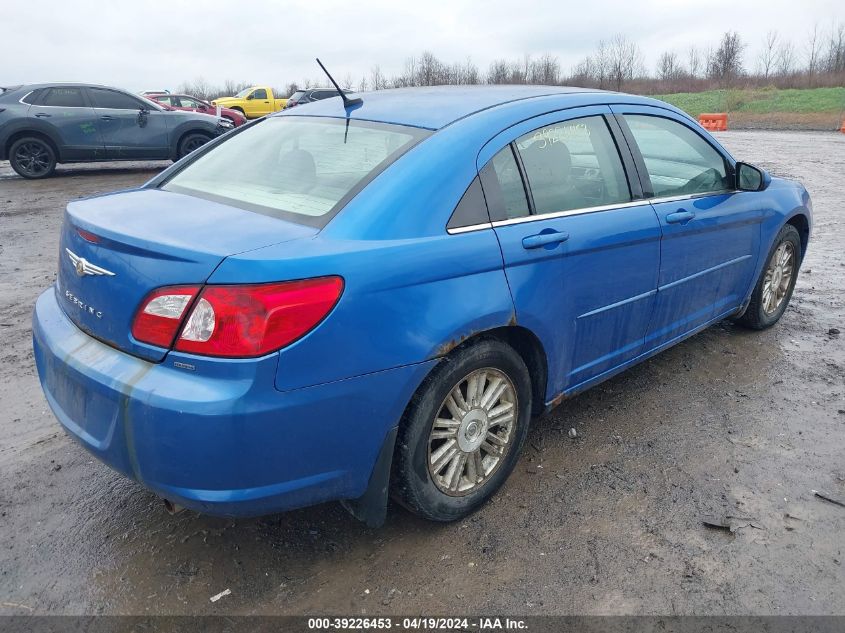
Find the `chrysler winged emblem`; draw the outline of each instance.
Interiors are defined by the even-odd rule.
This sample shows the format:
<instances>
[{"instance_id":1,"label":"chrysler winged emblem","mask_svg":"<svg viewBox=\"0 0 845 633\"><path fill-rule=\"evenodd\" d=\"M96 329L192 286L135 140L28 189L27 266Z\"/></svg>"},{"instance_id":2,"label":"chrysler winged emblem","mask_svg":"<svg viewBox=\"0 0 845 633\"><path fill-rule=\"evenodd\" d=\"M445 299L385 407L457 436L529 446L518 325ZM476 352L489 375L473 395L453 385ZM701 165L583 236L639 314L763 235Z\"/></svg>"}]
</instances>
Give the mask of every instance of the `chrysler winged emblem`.
<instances>
[{"instance_id":1,"label":"chrysler winged emblem","mask_svg":"<svg viewBox=\"0 0 845 633\"><path fill-rule=\"evenodd\" d=\"M93 275L103 275L114 276L114 273L91 263L84 258L77 255L67 248L65 250L78 276Z\"/></svg>"}]
</instances>

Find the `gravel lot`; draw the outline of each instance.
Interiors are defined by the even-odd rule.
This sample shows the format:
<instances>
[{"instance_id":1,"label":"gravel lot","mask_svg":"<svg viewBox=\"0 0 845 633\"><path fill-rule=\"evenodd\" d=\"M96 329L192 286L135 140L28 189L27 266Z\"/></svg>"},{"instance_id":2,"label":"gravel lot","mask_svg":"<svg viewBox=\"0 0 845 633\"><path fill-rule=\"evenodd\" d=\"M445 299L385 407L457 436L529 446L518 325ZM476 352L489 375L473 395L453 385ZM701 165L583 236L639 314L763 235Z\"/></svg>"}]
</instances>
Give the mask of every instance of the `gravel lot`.
<instances>
[{"instance_id":1,"label":"gravel lot","mask_svg":"<svg viewBox=\"0 0 845 633\"><path fill-rule=\"evenodd\" d=\"M222 520L186 512L170 518L157 498L95 461L60 430L41 393L31 353L30 314L35 298L54 278L62 209L69 199L137 185L150 177L163 163L60 168L56 177L40 182L22 181L0 162L0 543L0 614L224 614L380 613L647 614L845 614L845 508L814 497L814 489L845 499L845 134L729 131L718 136L736 156L805 183L814 198L816 227L791 305L778 327L756 334L722 323L567 403L534 424L522 461L494 501L463 523L440 525L422 521L393 506L382 530L368 530L334 503L256 520ZM733 517L734 533L703 526L704 516ZM228 588L232 593L212 604L208 598Z\"/></svg>"}]
</instances>

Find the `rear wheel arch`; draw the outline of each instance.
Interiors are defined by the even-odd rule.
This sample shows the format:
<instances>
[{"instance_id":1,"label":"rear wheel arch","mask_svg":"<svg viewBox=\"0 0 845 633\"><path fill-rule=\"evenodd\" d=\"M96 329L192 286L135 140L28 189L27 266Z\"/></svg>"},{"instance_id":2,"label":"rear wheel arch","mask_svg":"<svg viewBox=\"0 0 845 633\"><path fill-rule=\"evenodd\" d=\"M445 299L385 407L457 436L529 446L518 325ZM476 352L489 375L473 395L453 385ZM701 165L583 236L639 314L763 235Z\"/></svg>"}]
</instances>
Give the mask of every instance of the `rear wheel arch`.
<instances>
[{"instance_id":1,"label":"rear wheel arch","mask_svg":"<svg viewBox=\"0 0 845 633\"><path fill-rule=\"evenodd\" d=\"M427 374L411 397L399 423L392 460L389 486L392 498L411 511L430 520L449 521L460 519L476 509L497 490L512 471L527 435L532 415L532 376L520 353L494 328L477 334L448 351ZM516 396L510 401L518 404L516 424L508 451L501 456L501 463L493 470L487 472L488 480L476 490L460 495L455 495L442 491L427 468L431 426L439 408L446 405L437 406L456 384L460 385L468 371L490 373L490 368L502 373Z\"/></svg>"},{"instance_id":2,"label":"rear wheel arch","mask_svg":"<svg viewBox=\"0 0 845 633\"><path fill-rule=\"evenodd\" d=\"M12 145L21 138L31 137L38 138L49 144L56 156L57 162L61 162L61 153L58 145L55 140L45 133L41 131L30 129L23 129L12 133L6 140L4 147L4 154L8 159Z\"/></svg>"},{"instance_id":3,"label":"rear wheel arch","mask_svg":"<svg viewBox=\"0 0 845 633\"><path fill-rule=\"evenodd\" d=\"M393 478L393 465L395 458L397 433L401 425L406 421L410 411L425 389L429 387L434 372L458 352L485 340L495 340L512 348L520 357L528 370L532 396L532 415L538 415L545 410L545 400L548 369L545 351L538 337L529 329L516 325L510 325L490 329L477 333L451 348L440 357L440 362L436 363L415 388L395 426L387 433L369 481L368 487L363 496L354 500L345 500L343 504L351 514L371 527L377 527L383 524L385 519L390 486Z\"/></svg>"},{"instance_id":4,"label":"rear wheel arch","mask_svg":"<svg viewBox=\"0 0 845 633\"><path fill-rule=\"evenodd\" d=\"M548 363L545 350L539 338L529 329L519 325L506 325L478 332L450 348L446 349L443 358L447 358L457 350L466 348L485 338L491 338L499 341L513 348L522 359L528 369L532 388L533 415L538 415L545 410L546 388L548 377Z\"/></svg>"},{"instance_id":5,"label":"rear wheel arch","mask_svg":"<svg viewBox=\"0 0 845 633\"><path fill-rule=\"evenodd\" d=\"M545 410L546 388L548 377L548 362L544 348L539 338L530 329L517 325L499 327L486 332L486 336L500 340L514 349L520 356L528 369L532 389L533 415L539 415Z\"/></svg>"}]
</instances>

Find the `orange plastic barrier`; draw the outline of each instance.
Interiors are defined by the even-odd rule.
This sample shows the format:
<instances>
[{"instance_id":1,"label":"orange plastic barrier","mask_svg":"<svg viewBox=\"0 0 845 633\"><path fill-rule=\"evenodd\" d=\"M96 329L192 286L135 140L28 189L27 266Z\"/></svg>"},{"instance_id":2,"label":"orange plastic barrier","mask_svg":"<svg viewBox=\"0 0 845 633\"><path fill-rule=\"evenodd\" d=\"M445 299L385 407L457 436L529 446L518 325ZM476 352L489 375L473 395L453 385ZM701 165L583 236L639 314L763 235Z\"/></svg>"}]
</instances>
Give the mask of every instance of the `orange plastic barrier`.
<instances>
[{"instance_id":1,"label":"orange plastic barrier","mask_svg":"<svg viewBox=\"0 0 845 633\"><path fill-rule=\"evenodd\" d=\"M707 131L726 131L728 128L728 117L727 113L703 113L699 115L699 122Z\"/></svg>"}]
</instances>

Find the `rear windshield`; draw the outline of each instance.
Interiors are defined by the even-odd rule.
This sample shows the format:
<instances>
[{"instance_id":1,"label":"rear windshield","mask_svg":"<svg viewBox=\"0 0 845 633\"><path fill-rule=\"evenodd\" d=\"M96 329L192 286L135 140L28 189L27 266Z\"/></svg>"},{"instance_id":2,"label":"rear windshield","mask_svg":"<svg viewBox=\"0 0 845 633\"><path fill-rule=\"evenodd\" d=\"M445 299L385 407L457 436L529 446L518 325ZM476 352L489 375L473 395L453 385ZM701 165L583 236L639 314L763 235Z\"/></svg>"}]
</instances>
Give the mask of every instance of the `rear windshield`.
<instances>
[{"instance_id":1,"label":"rear windshield","mask_svg":"<svg viewBox=\"0 0 845 633\"><path fill-rule=\"evenodd\" d=\"M192 162L165 183L161 189L209 199L271 216L313 226L322 227L353 196L388 165L431 132L415 128L388 124L338 119L288 116L269 118L231 137Z\"/></svg>"}]
</instances>

